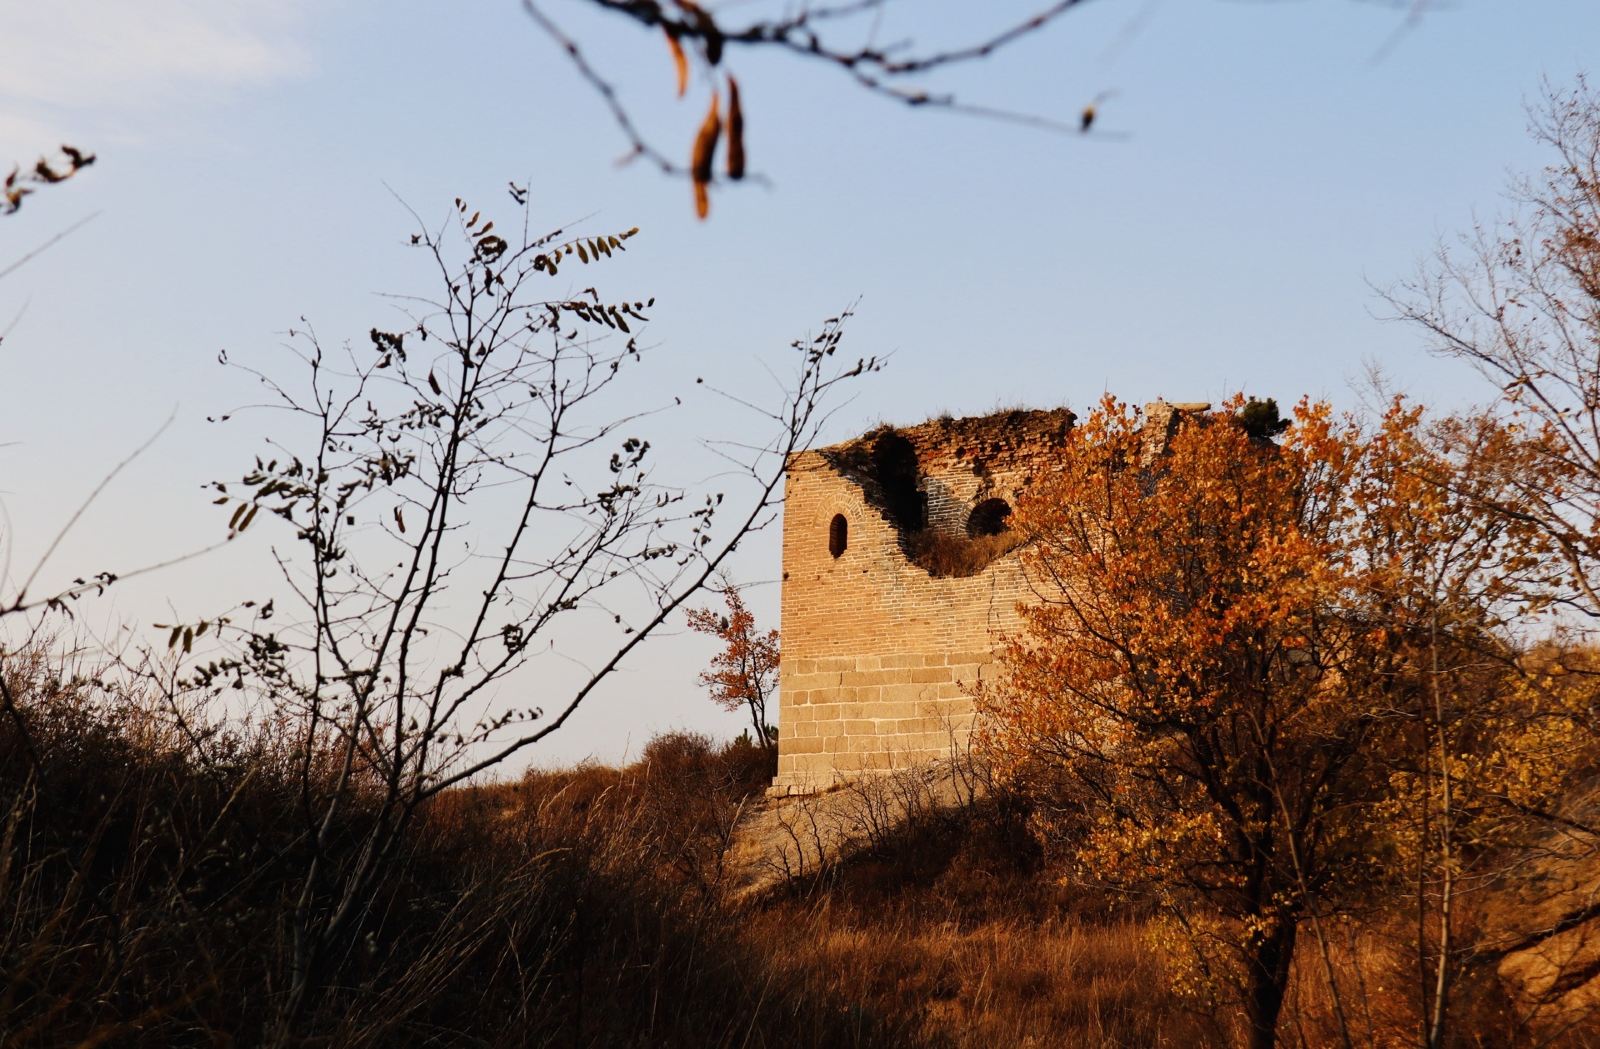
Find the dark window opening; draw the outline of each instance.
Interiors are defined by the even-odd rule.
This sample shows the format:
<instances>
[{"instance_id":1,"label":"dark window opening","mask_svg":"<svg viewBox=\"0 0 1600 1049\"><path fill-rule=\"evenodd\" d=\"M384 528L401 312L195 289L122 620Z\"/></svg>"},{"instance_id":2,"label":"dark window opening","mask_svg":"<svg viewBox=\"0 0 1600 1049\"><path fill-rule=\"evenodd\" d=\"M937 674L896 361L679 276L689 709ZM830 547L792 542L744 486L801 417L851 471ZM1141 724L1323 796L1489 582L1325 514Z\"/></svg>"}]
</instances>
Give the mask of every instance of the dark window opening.
<instances>
[{"instance_id":1,"label":"dark window opening","mask_svg":"<svg viewBox=\"0 0 1600 1049\"><path fill-rule=\"evenodd\" d=\"M836 514L832 519L829 529L828 545L830 554L834 558L839 558L848 546L848 522L844 515Z\"/></svg>"},{"instance_id":2,"label":"dark window opening","mask_svg":"<svg viewBox=\"0 0 1600 1049\"><path fill-rule=\"evenodd\" d=\"M968 535L973 537L992 536L1001 534L1007 530L1012 509L1004 499L992 498L979 503L972 511L968 519L967 528Z\"/></svg>"},{"instance_id":3,"label":"dark window opening","mask_svg":"<svg viewBox=\"0 0 1600 1049\"><path fill-rule=\"evenodd\" d=\"M872 459L875 478L882 492L885 510L904 533L916 533L926 526L926 496L919 488L920 470L915 448L904 436L891 432L879 437L873 446Z\"/></svg>"}]
</instances>

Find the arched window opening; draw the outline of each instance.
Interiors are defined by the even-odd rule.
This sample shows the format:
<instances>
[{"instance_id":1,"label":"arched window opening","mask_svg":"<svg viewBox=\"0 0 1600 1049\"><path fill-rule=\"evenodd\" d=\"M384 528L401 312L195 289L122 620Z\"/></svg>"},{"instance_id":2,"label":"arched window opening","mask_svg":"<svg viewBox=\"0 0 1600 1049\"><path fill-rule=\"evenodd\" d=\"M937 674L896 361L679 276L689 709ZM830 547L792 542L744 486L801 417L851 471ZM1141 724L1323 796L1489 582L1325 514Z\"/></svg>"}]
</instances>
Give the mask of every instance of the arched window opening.
<instances>
[{"instance_id":1,"label":"arched window opening","mask_svg":"<svg viewBox=\"0 0 1600 1049\"><path fill-rule=\"evenodd\" d=\"M972 537L992 536L1001 534L1007 530L1012 509L1005 500L998 498L990 498L979 503L972 511L968 518L967 527L968 535Z\"/></svg>"},{"instance_id":2,"label":"arched window opening","mask_svg":"<svg viewBox=\"0 0 1600 1049\"><path fill-rule=\"evenodd\" d=\"M840 557L846 549L848 544L848 522L844 514L835 514L830 523L829 529L828 546L831 556L836 559Z\"/></svg>"}]
</instances>

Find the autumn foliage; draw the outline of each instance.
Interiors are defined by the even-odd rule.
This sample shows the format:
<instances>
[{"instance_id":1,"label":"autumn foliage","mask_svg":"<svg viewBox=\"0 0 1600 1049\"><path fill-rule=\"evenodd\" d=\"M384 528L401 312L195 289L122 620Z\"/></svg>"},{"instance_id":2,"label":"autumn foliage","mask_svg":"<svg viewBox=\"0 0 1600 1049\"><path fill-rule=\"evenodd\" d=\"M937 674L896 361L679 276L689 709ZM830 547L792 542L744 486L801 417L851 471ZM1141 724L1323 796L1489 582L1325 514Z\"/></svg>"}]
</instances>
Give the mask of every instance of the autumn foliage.
<instances>
[{"instance_id":1,"label":"autumn foliage","mask_svg":"<svg viewBox=\"0 0 1600 1049\"><path fill-rule=\"evenodd\" d=\"M714 702L730 712L746 710L750 717L755 740L767 749L775 748L775 730L768 720L768 704L776 697L780 656L779 632L775 630L761 631L736 588L729 586L723 590L726 606L726 614L707 609L693 609L686 612L691 629L717 638L723 646L699 678L700 684L708 689Z\"/></svg>"},{"instance_id":2,"label":"autumn foliage","mask_svg":"<svg viewBox=\"0 0 1600 1049\"><path fill-rule=\"evenodd\" d=\"M1398 402L1373 426L1337 416L1326 404L1301 402L1280 443L1239 419L1243 398L1182 424L1165 448L1152 445L1137 411L1108 398L1077 430L1054 477L1027 493L1012 521L1030 540L1023 558L1038 598L1022 608L1026 631L1002 646L1003 680L980 690L987 745L1008 784L1036 799L1036 827L1078 877L1158 906L1193 995L1240 1004L1252 1045L1273 1045L1299 939L1312 934L1333 983L1323 923L1365 900L1384 883L1415 877L1425 926L1442 930L1418 945L1425 971L1446 973L1422 993L1424 1014L1448 1000L1452 892L1475 846L1467 827L1493 827L1493 800L1514 780L1525 802L1555 788L1545 756L1571 741L1554 731L1508 758L1483 736L1512 729L1502 716L1527 709L1532 695L1518 676L1511 617L1528 613L1549 552L1538 528L1517 522L1518 485L1482 461L1525 453L1526 438L1487 419L1429 426L1420 410ZM1469 745L1485 758L1470 766L1456 758Z\"/></svg>"}]
</instances>

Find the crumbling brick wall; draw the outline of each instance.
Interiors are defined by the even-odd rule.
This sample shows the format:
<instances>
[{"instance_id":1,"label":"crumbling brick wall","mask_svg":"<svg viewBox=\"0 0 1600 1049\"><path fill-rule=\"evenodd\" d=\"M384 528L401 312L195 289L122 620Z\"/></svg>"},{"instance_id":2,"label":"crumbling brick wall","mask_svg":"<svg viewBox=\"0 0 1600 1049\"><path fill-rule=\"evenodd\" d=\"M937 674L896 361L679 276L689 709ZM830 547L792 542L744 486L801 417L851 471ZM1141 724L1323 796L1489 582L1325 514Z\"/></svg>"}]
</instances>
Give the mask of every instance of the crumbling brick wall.
<instances>
[{"instance_id":1,"label":"crumbling brick wall","mask_svg":"<svg viewBox=\"0 0 1600 1049\"><path fill-rule=\"evenodd\" d=\"M976 419L940 419L907 429L874 431L852 442L798 455L789 465L784 516L779 766L774 788L781 792L825 789L841 776L905 767L943 757L972 727L971 683L991 672L995 638L1020 626L1015 608L1027 589L1015 552L1004 554L973 574L937 576L911 559L916 542L927 531L958 543L1015 504L1017 493L1049 466L1072 427L1070 411L1011 411ZM907 496L899 470L908 445L915 458L915 499Z\"/></svg>"},{"instance_id":2,"label":"crumbling brick wall","mask_svg":"<svg viewBox=\"0 0 1600 1049\"><path fill-rule=\"evenodd\" d=\"M934 420L915 427L872 431L854 441L797 455L788 466L784 517L779 759L775 793L824 790L842 777L906 767L945 757L970 734L973 718L971 684L994 673L993 653L998 636L1020 629L1017 607L1030 593L1015 550L948 575L924 567L929 538L960 546L970 535L997 531L1020 492L1053 468L1075 419L1067 409L1001 412L979 418ZM1145 407L1146 461L1163 452L1184 414L1208 410L1209 404L1155 402ZM1004 551L1003 544L971 544L976 551Z\"/></svg>"}]
</instances>

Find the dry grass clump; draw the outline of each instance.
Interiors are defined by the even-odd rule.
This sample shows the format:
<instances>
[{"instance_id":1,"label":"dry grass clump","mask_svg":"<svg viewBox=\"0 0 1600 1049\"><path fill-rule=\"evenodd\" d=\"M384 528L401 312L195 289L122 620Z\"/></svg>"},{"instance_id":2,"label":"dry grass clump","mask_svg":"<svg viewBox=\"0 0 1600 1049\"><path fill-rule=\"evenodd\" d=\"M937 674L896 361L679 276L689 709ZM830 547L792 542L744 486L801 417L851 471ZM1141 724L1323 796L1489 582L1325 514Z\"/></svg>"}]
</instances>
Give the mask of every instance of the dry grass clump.
<instances>
[{"instance_id":1,"label":"dry grass clump","mask_svg":"<svg viewBox=\"0 0 1600 1049\"><path fill-rule=\"evenodd\" d=\"M275 774L279 742L269 730L212 734L212 760L201 766L175 726L133 695L66 675L39 650L7 656L0 668L11 701L0 725L0 901L0 1044L94 1044L113 1037L123 1044L180 1044L205 1032L260 1025L269 1011L266 986L233 977L282 947L278 915L284 905L283 872L304 856L292 823L297 798Z\"/></svg>"},{"instance_id":2,"label":"dry grass clump","mask_svg":"<svg viewBox=\"0 0 1600 1049\"><path fill-rule=\"evenodd\" d=\"M936 811L921 809L895 833L864 838L864 851L800 879L751 914L747 933L783 971L784 979L822 997L851 999L871 1015L896 1017L916 1044L948 1047L1166 1045L1222 1044L1173 992L1160 954L1146 935L1141 914L1109 909L1106 900L1069 887L1052 875L1010 800L990 795Z\"/></svg>"},{"instance_id":3,"label":"dry grass clump","mask_svg":"<svg viewBox=\"0 0 1600 1049\"><path fill-rule=\"evenodd\" d=\"M391 1045L532 1046L859 1046L907 1044L891 1026L804 997L767 977L766 959L740 935L740 922L718 907L713 842L769 759L746 748L678 738L653 746L647 761L623 770L592 767L445 794L418 812L386 877L364 899L350 949L327 959L314 975L314 995L286 1032L279 1027L295 912L309 869L350 862L369 814L359 801L344 810L326 853L311 855L306 813L319 813L316 780L297 780L293 736L276 727L211 733L204 761L165 712L93 681L64 679L46 657L1 653L10 698L0 718L0 1043L8 1046ZM320 878L312 878L308 907L328 906Z\"/></svg>"},{"instance_id":4,"label":"dry grass clump","mask_svg":"<svg viewBox=\"0 0 1600 1049\"><path fill-rule=\"evenodd\" d=\"M907 557L935 577L963 577L975 575L1023 543L1024 538L1019 532L1007 531L992 535L960 536L928 528L913 534L906 539Z\"/></svg>"},{"instance_id":5,"label":"dry grass clump","mask_svg":"<svg viewBox=\"0 0 1600 1049\"><path fill-rule=\"evenodd\" d=\"M1020 918L963 928L959 922L920 924L903 918L890 922L840 915L820 903L805 921L769 916L755 923L778 956L788 959L789 976L816 995L857 999L866 1007L902 1017L921 1044L957 1047L1038 1046L1196 1045L1207 1041L1203 1027L1167 992L1162 963L1137 923L1061 923Z\"/></svg>"}]
</instances>

